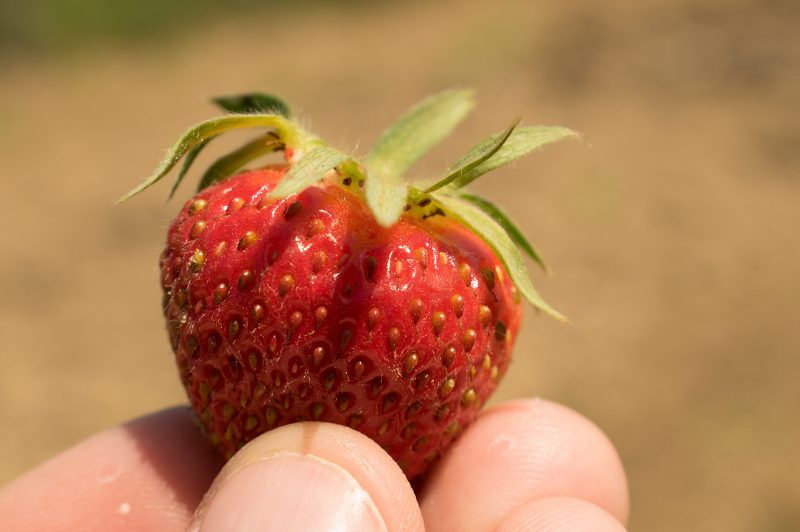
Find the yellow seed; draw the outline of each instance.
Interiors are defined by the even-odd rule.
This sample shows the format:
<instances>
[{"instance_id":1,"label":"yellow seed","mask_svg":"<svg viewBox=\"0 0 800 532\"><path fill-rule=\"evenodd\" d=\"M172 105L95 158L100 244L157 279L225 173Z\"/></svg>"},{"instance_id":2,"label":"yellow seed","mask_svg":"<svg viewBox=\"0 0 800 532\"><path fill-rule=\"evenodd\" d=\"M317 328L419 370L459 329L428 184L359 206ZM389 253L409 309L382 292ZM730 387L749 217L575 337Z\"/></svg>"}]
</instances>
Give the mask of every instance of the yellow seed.
<instances>
[{"instance_id":1,"label":"yellow seed","mask_svg":"<svg viewBox=\"0 0 800 532\"><path fill-rule=\"evenodd\" d=\"M434 333L437 337L440 335L444 326L446 320L445 313L441 311L435 311L431 319Z\"/></svg>"},{"instance_id":2,"label":"yellow seed","mask_svg":"<svg viewBox=\"0 0 800 532\"><path fill-rule=\"evenodd\" d=\"M189 259L190 269L193 272L198 272L202 267L205 261L205 255L203 251L197 248Z\"/></svg>"},{"instance_id":3,"label":"yellow seed","mask_svg":"<svg viewBox=\"0 0 800 532\"><path fill-rule=\"evenodd\" d=\"M469 388L463 393L461 401L462 405L469 407L475 404L477 398L477 394L473 388Z\"/></svg>"},{"instance_id":4,"label":"yellow seed","mask_svg":"<svg viewBox=\"0 0 800 532\"><path fill-rule=\"evenodd\" d=\"M411 300L409 307L413 322L416 323L420 320L424 306L424 304L421 299L417 298Z\"/></svg>"},{"instance_id":5,"label":"yellow seed","mask_svg":"<svg viewBox=\"0 0 800 532\"><path fill-rule=\"evenodd\" d=\"M227 298L229 294L229 286L225 283L221 283L217 285L214 291L213 299L215 304L220 304L223 300Z\"/></svg>"},{"instance_id":6,"label":"yellow seed","mask_svg":"<svg viewBox=\"0 0 800 532\"><path fill-rule=\"evenodd\" d=\"M236 412L235 407L230 403L226 403L223 407L223 413L222 411L224 421L228 422L232 419Z\"/></svg>"},{"instance_id":7,"label":"yellow seed","mask_svg":"<svg viewBox=\"0 0 800 532\"><path fill-rule=\"evenodd\" d=\"M202 220L197 220L193 225L190 231L190 238L192 239L196 238L203 232L206 227L206 222Z\"/></svg>"},{"instance_id":8,"label":"yellow seed","mask_svg":"<svg viewBox=\"0 0 800 532\"><path fill-rule=\"evenodd\" d=\"M278 290L281 297L285 297L295 286L296 282L294 277L290 274L286 274L280 279L279 284Z\"/></svg>"},{"instance_id":9,"label":"yellow seed","mask_svg":"<svg viewBox=\"0 0 800 532\"><path fill-rule=\"evenodd\" d=\"M207 201L203 199L195 199L190 205L187 213L191 216L196 214L206 208L207 204Z\"/></svg>"},{"instance_id":10,"label":"yellow seed","mask_svg":"<svg viewBox=\"0 0 800 532\"><path fill-rule=\"evenodd\" d=\"M204 382L200 384L199 388L199 392L201 399L202 399L204 403L208 398L210 394L210 388L208 384Z\"/></svg>"},{"instance_id":11,"label":"yellow seed","mask_svg":"<svg viewBox=\"0 0 800 532\"><path fill-rule=\"evenodd\" d=\"M316 328L319 328L328 316L328 309L324 306L319 306L315 311Z\"/></svg>"},{"instance_id":12,"label":"yellow seed","mask_svg":"<svg viewBox=\"0 0 800 532\"><path fill-rule=\"evenodd\" d=\"M353 365L353 376L356 380L360 380L364 373L366 368L365 363L360 360L356 360Z\"/></svg>"},{"instance_id":13,"label":"yellow seed","mask_svg":"<svg viewBox=\"0 0 800 532\"><path fill-rule=\"evenodd\" d=\"M260 303L255 303L251 310L251 316L252 326L258 323L264 318L265 311L264 307Z\"/></svg>"},{"instance_id":14,"label":"yellow seed","mask_svg":"<svg viewBox=\"0 0 800 532\"><path fill-rule=\"evenodd\" d=\"M263 384L259 383L257 383L254 389L253 395L253 399L256 400L260 399L266 392L266 388Z\"/></svg>"},{"instance_id":15,"label":"yellow seed","mask_svg":"<svg viewBox=\"0 0 800 532\"><path fill-rule=\"evenodd\" d=\"M439 391L439 395L443 398L450 394L455 387L455 378L449 377L444 380L440 386Z\"/></svg>"},{"instance_id":16,"label":"yellow seed","mask_svg":"<svg viewBox=\"0 0 800 532\"><path fill-rule=\"evenodd\" d=\"M251 415L246 418L245 425L245 430L248 431L255 429L258 424L258 419L255 415Z\"/></svg>"},{"instance_id":17,"label":"yellow seed","mask_svg":"<svg viewBox=\"0 0 800 532\"><path fill-rule=\"evenodd\" d=\"M313 420L317 420L321 417L324 412L325 407L323 403L316 402L312 405L311 412Z\"/></svg>"},{"instance_id":18,"label":"yellow seed","mask_svg":"<svg viewBox=\"0 0 800 532\"><path fill-rule=\"evenodd\" d=\"M412 445L412 449L416 452L423 448L427 445L428 441L428 437L424 436L415 441L416 442Z\"/></svg>"},{"instance_id":19,"label":"yellow seed","mask_svg":"<svg viewBox=\"0 0 800 532\"><path fill-rule=\"evenodd\" d=\"M237 197L231 200L228 205L226 209L226 214L229 215L233 214L239 210L244 204L244 199Z\"/></svg>"},{"instance_id":20,"label":"yellow seed","mask_svg":"<svg viewBox=\"0 0 800 532\"><path fill-rule=\"evenodd\" d=\"M256 242L257 236L254 231L247 231L240 239L238 243L237 247L240 251L246 249Z\"/></svg>"},{"instance_id":21,"label":"yellow seed","mask_svg":"<svg viewBox=\"0 0 800 532\"><path fill-rule=\"evenodd\" d=\"M423 248L418 248L414 251L414 255L417 261L424 270L427 266L427 258L428 254L427 249Z\"/></svg>"},{"instance_id":22,"label":"yellow seed","mask_svg":"<svg viewBox=\"0 0 800 532\"><path fill-rule=\"evenodd\" d=\"M400 339L400 332L397 327L393 327L389 329L387 336L388 342L390 349L395 349Z\"/></svg>"},{"instance_id":23,"label":"yellow seed","mask_svg":"<svg viewBox=\"0 0 800 532\"><path fill-rule=\"evenodd\" d=\"M368 330L372 330L377 324L380 319L381 315L380 309L372 307L368 312L367 323Z\"/></svg>"},{"instance_id":24,"label":"yellow seed","mask_svg":"<svg viewBox=\"0 0 800 532\"><path fill-rule=\"evenodd\" d=\"M403 362L403 372L406 376L411 374L414 370L418 364L419 358L416 352L412 352L407 354Z\"/></svg>"},{"instance_id":25,"label":"yellow seed","mask_svg":"<svg viewBox=\"0 0 800 532\"><path fill-rule=\"evenodd\" d=\"M303 316L301 312L296 311L291 314L289 319L291 331L295 331L301 324L303 320Z\"/></svg>"},{"instance_id":26,"label":"yellow seed","mask_svg":"<svg viewBox=\"0 0 800 532\"><path fill-rule=\"evenodd\" d=\"M470 286L472 281L471 276L471 268L468 264L464 263L460 263L458 266L458 272L466 286Z\"/></svg>"},{"instance_id":27,"label":"yellow seed","mask_svg":"<svg viewBox=\"0 0 800 532\"><path fill-rule=\"evenodd\" d=\"M491 322L492 317L492 313L490 308L485 305L481 305L479 309L479 314L481 325L485 328L489 326Z\"/></svg>"},{"instance_id":28,"label":"yellow seed","mask_svg":"<svg viewBox=\"0 0 800 532\"><path fill-rule=\"evenodd\" d=\"M477 338L477 333L473 328L469 328L464 331L463 345L465 351L470 351L474 345Z\"/></svg>"},{"instance_id":29,"label":"yellow seed","mask_svg":"<svg viewBox=\"0 0 800 532\"><path fill-rule=\"evenodd\" d=\"M247 288L251 285L255 278L254 273L249 270L246 270L241 273L237 283L238 290L243 290Z\"/></svg>"},{"instance_id":30,"label":"yellow seed","mask_svg":"<svg viewBox=\"0 0 800 532\"><path fill-rule=\"evenodd\" d=\"M265 418L268 426L270 427L274 426L277 420L278 413L276 409L270 406L266 409L265 414Z\"/></svg>"},{"instance_id":31,"label":"yellow seed","mask_svg":"<svg viewBox=\"0 0 800 532\"><path fill-rule=\"evenodd\" d=\"M464 298L459 294L454 294L451 298L451 302L454 313L458 319L463 315L464 305Z\"/></svg>"},{"instance_id":32,"label":"yellow seed","mask_svg":"<svg viewBox=\"0 0 800 532\"><path fill-rule=\"evenodd\" d=\"M314 348L312 355L312 360L315 368L318 368L320 364L326 353L325 348L321 346L318 346Z\"/></svg>"},{"instance_id":33,"label":"yellow seed","mask_svg":"<svg viewBox=\"0 0 800 532\"><path fill-rule=\"evenodd\" d=\"M309 222L309 224L306 230L306 238L310 239L314 236L320 233L324 230L325 226L322 220L315 218Z\"/></svg>"},{"instance_id":34,"label":"yellow seed","mask_svg":"<svg viewBox=\"0 0 800 532\"><path fill-rule=\"evenodd\" d=\"M313 254L312 260L312 269L313 273L319 273L325 265L327 261L327 254L323 251L318 251Z\"/></svg>"},{"instance_id":35,"label":"yellow seed","mask_svg":"<svg viewBox=\"0 0 800 532\"><path fill-rule=\"evenodd\" d=\"M345 394L341 394L337 399L337 407L339 411L343 413L349 408L350 404L350 397Z\"/></svg>"}]
</instances>

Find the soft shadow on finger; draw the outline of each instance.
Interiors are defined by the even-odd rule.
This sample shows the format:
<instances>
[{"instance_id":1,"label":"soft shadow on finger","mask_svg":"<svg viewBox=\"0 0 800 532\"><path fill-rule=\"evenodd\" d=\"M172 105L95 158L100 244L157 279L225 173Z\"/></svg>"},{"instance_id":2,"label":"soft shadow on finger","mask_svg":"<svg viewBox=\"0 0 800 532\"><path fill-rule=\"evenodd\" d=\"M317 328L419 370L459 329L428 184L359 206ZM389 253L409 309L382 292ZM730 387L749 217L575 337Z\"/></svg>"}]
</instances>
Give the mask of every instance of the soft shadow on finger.
<instances>
[{"instance_id":1,"label":"soft shadow on finger","mask_svg":"<svg viewBox=\"0 0 800 532\"><path fill-rule=\"evenodd\" d=\"M0 488L0 530L104 530L184 530L194 510L222 464L202 437L187 407L177 407L156 413L104 431L74 446L6 485Z\"/></svg>"},{"instance_id":2,"label":"soft shadow on finger","mask_svg":"<svg viewBox=\"0 0 800 532\"><path fill-rule=\"evenodd\" d=\"M515 511L509 516L496 528L494 532L580 532L584 531L603 532L625 532L624 526L613 516L603 509L585 500L566 497L553 497L533 500Z\"/></svg>"},{"instance_id":3,"label":"soft shadow on finger","mask_svg":"<svg viewBox=\"0 0 800 532\"><path fill-rule=\"evenodd\" d=\"M531 501L548 497L571 497L586 500L604 509L621 522L626 520L628 512L627 483L620 460L611 442L592 422L566 407L545 400L534 399L509 402L486 411L470 426L436 466L419 497L427 528L430 532L456 530L463 531L477 531L492 530L515 511Z\"/></svg>"}]
</instances>

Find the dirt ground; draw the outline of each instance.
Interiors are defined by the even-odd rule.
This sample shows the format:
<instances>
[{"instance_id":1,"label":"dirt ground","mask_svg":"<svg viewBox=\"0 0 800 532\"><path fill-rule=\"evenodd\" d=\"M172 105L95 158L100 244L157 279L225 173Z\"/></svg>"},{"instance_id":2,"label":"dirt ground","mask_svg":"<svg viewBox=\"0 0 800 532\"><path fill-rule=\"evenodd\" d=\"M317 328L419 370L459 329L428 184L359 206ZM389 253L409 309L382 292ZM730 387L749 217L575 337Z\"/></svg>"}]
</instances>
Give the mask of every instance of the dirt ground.
<instances>
[{"instance_id":1,"label":"dirt ground","mask_svg":"<svg viewBox=\"0 0 800 532\"><path fill-rule=\"evenodd\" d=\"M413 2L224 20L163 44L105 47L64 56L8 62L0 78L0 178L5 199L0 237L0 362L0 483L95 431L146 412L184 401L162 323L156 264L168 222L191 190L185 185L176 200L166 204L167 184L119 207L112 201L150 172L167 146L190 124L213 115L206 96L260 89L285 96L324 138L362 153L388 122L411 103L436 90L454 85L478 88L479 108L447 145L431 154L417 172L439 171L475 141L521 115L525 122L567 125L585 133L588 144L566 143L536 154L477 186L509 211L544 252L555 273L549 278L534 272L539 290L576 323L568 327L528 312L514 362L497 399L538 395L565 403L596 421L617 445L630 478L633 530L800 530L800 385L800 237L800 52L798 3L779 0L570 2L464 2Z\"/></svg>"}]
</instances>

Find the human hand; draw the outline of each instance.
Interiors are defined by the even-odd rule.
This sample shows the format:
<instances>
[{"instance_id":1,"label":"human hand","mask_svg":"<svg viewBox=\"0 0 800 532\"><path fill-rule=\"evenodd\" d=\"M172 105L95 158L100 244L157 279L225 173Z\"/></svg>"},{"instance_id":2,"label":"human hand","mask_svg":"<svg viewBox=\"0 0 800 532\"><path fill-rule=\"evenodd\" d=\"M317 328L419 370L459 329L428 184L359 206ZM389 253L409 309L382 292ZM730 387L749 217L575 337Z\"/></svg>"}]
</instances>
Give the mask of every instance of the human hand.
<instances>
[{"instance_id":1,"label":"human hand","mask_svg":"<svg viewBox=\"0 0 800 532\"><path fill-rule=\"evenodd\" d=\"M99 433L0 488L0 530L101 530L105 531L156 530L246 531L251 530L359 530L419 531L622 530L628 513L627 483L616 451L600 429L578 414L556 403L535 399L508 402L484 411L442 458L416 495L395 462L376 443L350 428L322 423L299 423L275 429L250 442L223 467L198 432L187 407L166 410Z\"/></svg>"}]
</instances>

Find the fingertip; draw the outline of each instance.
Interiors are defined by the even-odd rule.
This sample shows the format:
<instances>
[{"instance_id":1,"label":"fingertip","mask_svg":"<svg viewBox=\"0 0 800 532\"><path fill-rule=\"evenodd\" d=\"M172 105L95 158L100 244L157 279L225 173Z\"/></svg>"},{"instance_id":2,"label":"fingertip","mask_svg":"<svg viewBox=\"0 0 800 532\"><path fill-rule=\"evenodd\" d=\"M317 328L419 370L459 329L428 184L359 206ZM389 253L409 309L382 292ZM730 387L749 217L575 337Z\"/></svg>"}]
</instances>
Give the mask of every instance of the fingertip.
<instances>
[{"instance_id":1,"label":"fingertip","mask_svg":"<svg viewBox=\"0 0 800 532\"><path fill-rule=\"evenodd\" d=\"M274 429L260 436L241 449L224 467L199 507L190 530L310 530L314 529L351 530L423 530L422 518L411 486L396 463L373 441L361 434L346 427L325 423L298 423Z\"/></svg>"},{"instance_id":2,"label":"fingertip","mask_svg":"<svg viewBox=\"0 0 800 532\"><path fill-rule=\"evenodd\" d=\"M524 399L501 404L484 412L464 433L437 465L422 494L422 511L430 530L490 530L519 507L533 500L559 496L583 499L605 509L622 522L628 517L627 483L619 456L610 441L597 426L583 416L568 408L543 399ZM462 478L470 478L471 482L463 483Z\"/></svg>"}]
</instances>

